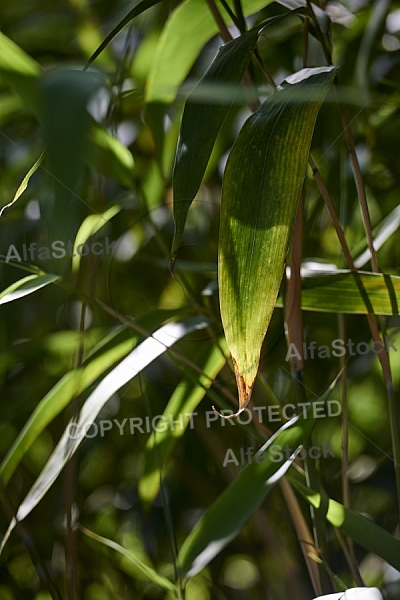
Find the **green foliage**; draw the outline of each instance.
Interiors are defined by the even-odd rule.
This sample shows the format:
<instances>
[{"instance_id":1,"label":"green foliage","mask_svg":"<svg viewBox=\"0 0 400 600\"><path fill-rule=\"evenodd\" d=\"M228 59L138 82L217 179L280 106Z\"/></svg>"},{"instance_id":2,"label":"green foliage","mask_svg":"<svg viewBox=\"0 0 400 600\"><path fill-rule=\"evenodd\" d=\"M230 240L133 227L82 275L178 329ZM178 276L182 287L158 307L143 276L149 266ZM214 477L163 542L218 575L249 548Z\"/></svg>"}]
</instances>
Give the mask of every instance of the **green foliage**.
<instances>
[{"instance_id":1,"label":"green foliage","mask_svg":"<svg viewBox=\"0 0 400 600\"><path fill-rule=\"evenodd\" d=\"M399 598L399 553L397 530L400 510L399 337L400 266L398 187L400 2L226 0L145 0L137 2L76 0L32 3L3 0L0 7L0 233L0 381L2 396L0 427L0 597L6 600L83 598L89 600L255 598L306 600L361 585L380 588L388 600ZM372 352L381 337L382 352Z\"/></svg>"}]
</instances>

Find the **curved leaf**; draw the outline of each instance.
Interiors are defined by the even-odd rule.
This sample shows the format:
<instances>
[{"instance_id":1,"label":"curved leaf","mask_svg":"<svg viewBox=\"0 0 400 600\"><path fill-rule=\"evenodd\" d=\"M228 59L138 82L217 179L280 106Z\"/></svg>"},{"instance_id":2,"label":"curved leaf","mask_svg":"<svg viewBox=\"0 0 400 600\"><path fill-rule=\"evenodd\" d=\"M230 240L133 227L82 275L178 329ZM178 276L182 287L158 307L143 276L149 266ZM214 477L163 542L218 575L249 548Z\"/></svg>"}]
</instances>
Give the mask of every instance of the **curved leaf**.
<instances>
[{"instance_id":1,"label":"curved leaf","mask_svg":"<svg viewBox=\"0 0 400 600\"><path fill-rule=\"evenodd\" d=\"M305 69L287 79L283 87L277 89L245 123L233 147L228 160L223 181L219 251L219 282L221 314L228 346L233 359L239 394L239 415L249 401L257 372L261 348L275 304L283 274L289 241L304 177L315 121L322 102L334 78L336 69L332 67L323 67L315 69Z\"/></svg>"},{"instance_id":2,"label":"curved leaf","mask_svg":"<svg viewBox=\"0 0 400 600\"><path fill-rule=\"evenodd\" d=\"M86 535L91 538L116 551L126 558L139 569L146 578L159 587L172 593L174 597L178 597L177 590L173 583L158 573L153 568L142 561L124 547L113 541L98 535L91 531L83 527L80 527L81 531Z\"/></svg>"},{"instance_id":3,"label":"curved leaf","mask_svg":"<svg viewBox=\"0 0 400 600\"><path fill-rule=\"evenodd\" d=\"M43 274L37 275L36 274L27 276L11 285L2 292L0 294L0 305L16 300L32 293L60 279L59 276L51 274Z\"/></svg>"},{"instance_id":4,"label":"curved leaf","mask_svg":"<svg viewBox=\"0 0 400 600\"><path fill-rule=\"evenodd\" d=\"M34 508L54 483L64 466L76 451L84 439L86 432L110 397L114 394L177 341L192 331L208 326L210 321L204 317L193 317L180 322L168 323L157 330L154 334L139 345L109 373L104 377L83 405L76 422L70 421L57 446L51 455L38 478L19 507L2 540L0 547L0 554L17 523L23 520ZM74 428L72 433L70 427Z\"/></svg>"},{"instance_id":5,"label":"curved leaf","mask_svg":"<svg viewBox=\"0 0 400 600\"><path fill-rule=\"evenodd\" d=\"M391 535L385 530L363 516L335 501L329 498L323 497L318 493L311 489L306 487L296 480L290 477L289 481L298 492L334 526L369 551L375 553L396 569L400 571L400 541Z\"/></svg>"},{"instance_id":6,"label":"curved leaf","mask_svg":"<svg viewBox=\"0 0 400 600\"><path fill-rule=\"evenodd\" d=\"M177 566L182 577L192 577L202 569L235 537L269 492L290 467L298 451L311 432L315 421L310 410L305 416L295 417L284 425L258 450L252 462L245 467L238 476L210 507L186 539L178 555ZM288 446L293 452L292 456L287 460L280 451Z\"/></svg>"},{"instance_id":7,"label":"curved leaf","mask_svg":"<svg viewBox=\"0 0 400 600\"><path fill-rule=\"evenodd\" d=\"M15 440L0 466L0 480L2 487L6 485L20 462L35 440L45 428L70 402L87 388L108 369L125 356L132 348L137 341L135 337L115 345L113 348L106 350L79 368L69 371L60 380L40 401L25 425Z\"/></svg>"},{"instance_id":8,"label":"curved leaf","mask_svg":"<svg viewBox=\"0 0 400 600\"><path fill-rule=\"evenodd\" d=\"M181 241L188 210L201 184L217 135L234 100L239 85L247 68L259 34L259 29L250 31L226 44L220 48L215 59L201 80L187 100L183 114L174 167L173 182L175 232L172 247L173 261ZM195 100L203 87L214 83L221 85L229 85L229 98L224 101L201 101Z\"/></svg>"},{"instance_id":9,"label":"curved leaf","mask_svg":"<svg viewBox=\"0 0 400 600\"><path fill-rule=\"evenodd\" d=\"M219 347L211 340L206 342L193 360L202 372L198 377L198 385L194 386L191 378L185 377L173 393L163 413L163 423L175 422L182 416L182 426L173 429L169 427L161 431L153 431L147 442L144 467L139 484L139 496L146 502L151 502L157 496L160 486L160 479L161 471L168 461L179 438L185 434L191 415L206 393L212 382L226 362L226 357ZM223 338L218 342L227 353Z\"/></svg>"}]
</instances>

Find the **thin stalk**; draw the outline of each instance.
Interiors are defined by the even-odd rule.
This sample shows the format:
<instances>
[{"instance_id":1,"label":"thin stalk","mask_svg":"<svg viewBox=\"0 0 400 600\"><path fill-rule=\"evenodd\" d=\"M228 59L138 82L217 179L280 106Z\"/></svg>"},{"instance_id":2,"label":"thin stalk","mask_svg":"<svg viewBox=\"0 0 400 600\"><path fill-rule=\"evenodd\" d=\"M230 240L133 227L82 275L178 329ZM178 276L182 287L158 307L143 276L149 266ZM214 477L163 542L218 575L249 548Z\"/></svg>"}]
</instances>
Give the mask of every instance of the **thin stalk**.
<instances>
[{"instance_id":1,"label":"thin stalk","mask_svg":"<svg viewBox=\"0 0 400 600\"><path fill-rule=\"evenodd\" d=\"M339 358L341 374L340 378L341 382L341 396L342 418L342 437L341 446L342 456L341 460L342 476L342 498L343 504L346 508L350 508L349 492L348 471L349 462L348 455L349 426L348 417L347 375L346 370L346 361L344 355ZM343 541L343 548L347 561L357 585L364 585L359 571L354 549L354 544L352 538L347 535L347 544ZM338 314L339 335L339 339L344 340L346 335L345 328L345 323L343 314Z\"/></svg>"},{"instance_id":2,"label":"thin stalk","mask_svg":"<svg viewBox=\"0 0 400 600\"><path fill-rule=\"evenodd\" d=\"M316 596L321 596L323 593L318 565L312 554L318 558L319 552L315 545L313 538L305 520L297 500L293 491L286 479L281 479L279 485L291 516L298 538L303 555Z\"/></svg>"},{"instance_id":3,"label":"thin stalk","mask_svg":"<svg viewBox=\"0 0 400 600\"><path fill-rule=\"evenodd\" d=\"M367 320L374 342L378 343L385 349L378 354L386 386L391 431L396 483L399 514L400 516L400 422L399 413L392 380L389 359L382 340L376 323L371 305L355 266L346 241L343 230L339 222L336 211L325 184L314 161L310 154L309 161L316 181L330 216L347 262L350 269L353 273L361 295L365 302L368 310L367 316Z\"/></svg>"}]
</instances>

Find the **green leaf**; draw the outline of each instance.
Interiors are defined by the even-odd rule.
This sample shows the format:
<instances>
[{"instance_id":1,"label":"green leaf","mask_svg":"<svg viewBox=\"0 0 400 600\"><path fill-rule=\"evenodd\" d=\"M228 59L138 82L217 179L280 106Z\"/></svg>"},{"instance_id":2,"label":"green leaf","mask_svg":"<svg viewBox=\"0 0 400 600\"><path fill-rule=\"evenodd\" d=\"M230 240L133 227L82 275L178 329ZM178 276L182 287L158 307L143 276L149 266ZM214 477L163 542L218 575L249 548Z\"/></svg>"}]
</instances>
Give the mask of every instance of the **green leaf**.
<instances>
[{"instance_id":1,"label":"green leaf","mask_svg":"<svg viewBox=\"0 0 400 600\"><path fill-rule=\"evenodd\" d=\"M0 209L0 217L2 216L4 211L13 205L19 198L27 188L31 177L34 174L41 164L44 156L44 150L37 160L25 176L22 181L16 192L12 201Z\"/></svg>"},{"instance_id":2,"label":"green leaf","mask_svg":"<svg viewBox=\"0 0 400 600\"><path fill-rule=\"evenodd\" d=\"M150 8L160 3L163 0L142 0L118 23L106 37L95 51L91 56L87 62L85 66L85 70L89 67L121 30L135 18Z\"/></svg>"},{"instance_id":3,"label":"green leaf","mask_svg":"<svg viewBox=\"0 0 400 600\"><path fill-rule=\"evenodd\" d=\"M400 277L386 274L379 274L364 272L353 273L347 270L342 270L337 272L311 275L302 278L302 310L307 310L319 312L338 312L352 314L368 314L368 308L378 315L395 315L399 313L400 299ZM278 298L276 305L283 306L282 299ZM362 296L359 287L364 288Z\"/></svg>"},{"instance_id":4,"label":"green leaf","mask_svg":"<svg viewBox=\"0 0 400 600\"><path fill-rule=\"evenodd\" d=\"M41 274L39 275L30 275L14 283L0 293L0 305L13 301L35 292L43 287L61 278L57 275L49 274Z\"/></svg>"},{"instance_id":5,"label":"green leaf","mask_svg":"<svg viewBox=\"0 0 400 600\"><path fill-rule=\"evenodd\" d=\"M40 119L49 115L43 109L43 101L42 90L40 89L42 72L40 65L4 34L0 33L0 74L22 99L26 109ZM133 157L129 150L90 117L89 121L90 125L88 161L94 168L100 168L107 175L111 175L127 187L131 187L133 182ZM44 76L45 87L54 76L54 72ZM72 130L79 133L79 129L76 125ZM90 73L91 81L92 83L94 73ZM78 77L83 74L76 72Z\"/></svg>"},{"instance_id":6,"label":"green leaf","mask_svg":"<svg viewBox=\"0 0 400 600\"><path fill-rule=\"evenodd\" d=\"M369 551L374 553L382 558L395 569L400 570L400 541L391 535L385 530L363 516L335 501L329 498L323 497L318 493L311 489L306 487L296 480L290 477L288 479L295 489L322 515L336 528Z\"/></svg>"},{"instance_id":7,"label":"green leaf","mask_svg":"<svg viewBox=\"0 0 400 600\"><path fill-rule=\"evenodd\" d=\"M18 465L35 440L46 427L72 400L81 394L99 377L119 360L132 350L137 338L135 337L115 345L112 349L107 349L98 356L93 357L88 363L79 368L70 371L62 377L60 381L40 400L32 414L14 442L0 466L0 481L2 486L6 486Z\"/></svg>"},{"instance_id":8,"label":"green leaf","mask_svg":"<svg viewBox=\"0 0 400 600\"><path fill-rule=\"evenodd\" d=\"M138 346L127 356L109 373L103 378L85 402L76 421L70 421L60 440L37 479L20 505L1 542L0 554L16 524L24 519L40 501L54 483L65 465L74 454L84 439L86 432L110 397L130 381L152 362L161 355L178 340L192 331L209 326L210 320L202 316L189 318L180 322L172 322L164 325Z\"/></svg>"},{"instance_id":9,"label":"green leaf","mask_svg":"<svg viewBox=\"0 0 400 600\"><path fill-rule=\"evenodd\" d=\"M205 0L184 0L172 13L165 26L160 38L149 75L146 92L146 102L158 102L171 103L175 98L177 90L189 72L204 45L218 33L218 27ZM243 15L248 16L270 4L272 0L242 0ZM221 14L226 24L231 25L232 21L222 9ZM234 4L233 0L228 0L228 4L234 12Z\"/></svg>"},{"instance_id":10,"label":"green leaf","mask_svg":"<svg viewBox=\"0 0 400 600\"><path fill-rule=\"evenodd\" d=\"M249 62L259 35L259 30L252 30L221 47L215 59L201 80L187 100L183 114L173 174L173 185L175 232L172 247L172 256L173 262L181 241L188 210L199 189L219 131L234 100L239 86ZM214 84L221 86L229 85L229 98L223 98L218 101L201 101L195 100L203 88Z\"/></svg>"},{"instance_id":11,"label":"green leaf","mask_svg":"<svg viewBox=\"0 0 400 600\"><path fill-rule=\"evenodd\" d=\"M267 495L289 468L293 461L296 453L311 433L315 420L310 410L305 416L295 417L279 429L258 451L250 464L245 467L238 476L210 507L186 539L178 555L177 564L181 576L190 578L199 572L237 535L250 517L263 501ZM287 461L281 451L288 446L294 452Z\"/></svg>"},{"instance_id":12,"label":"green leaf","mask_svg":"<svg viewBox=\"0 0 400 600\"><path fill-rule=\"evenodd\" d=\"M151 582L165 590L172 592L175 598L177 596L177 589L171 581L160 575L151 567L139 559L128 550L119 544L113 541L98 535L91 531L81 526L80 528L83 533L89 537L118 552L126 558L140 570Z\"/></svg>"},{"instance_id":13,"label":"green leaf","mask_svg":"<svg viewBox=\"0 0 400 600\"><path fill-rule=\"evenodd\" d=\"M168 426L163 430L153 431L147 442L144 467L139 484L139 494L143 501L150 502L155 498L159 491L161 473L168 461L179 438L183 436L189 424L190 416L203 398L211 384L226 362L226 357L219 347L221 347L227 352L226 346L222 337L217 345L212 341L207 341L192 360L198 366L202 373L198 377L198 385L193 386L192 378L185 377L173 393L163 413L161 424L177 422L181 415L183 419L182 426L172 428Z\"/></svg>"},{"instance_id":14,"label":"green leaf","mask_svg":"<svg viewBox=\"0 0 400 600\"><path fill-rule=\"evenodd\" d=\"M315 69L305 69L288 78L282 87L278 88L246 122L239 134L228 159L223 180L219 248L219 283L221 314L228 346L233 359L239 394L239 414L248 404L258 369L261 347L272 315L283 274L290 237L305 173L314 126L320 106L334 78L336 69L332 67L323 67Z\"/></svg>"},{"instance_id":15,"label":"green leaf","mask_svg":"<svg viewBox=\"0 0 400 600\"><path fill-rule=\"evenodd\" d=\"M81 260L81 256L77 251L78 246L86 243L90 237L96 234L102 227L108 223L110 219L120 212L121 206L115 205L110 207L104 212L90 215L84 219L77 233L75 240L73 249L72 270L74 272L78 272Z\"/></svg>"}]
</instances>

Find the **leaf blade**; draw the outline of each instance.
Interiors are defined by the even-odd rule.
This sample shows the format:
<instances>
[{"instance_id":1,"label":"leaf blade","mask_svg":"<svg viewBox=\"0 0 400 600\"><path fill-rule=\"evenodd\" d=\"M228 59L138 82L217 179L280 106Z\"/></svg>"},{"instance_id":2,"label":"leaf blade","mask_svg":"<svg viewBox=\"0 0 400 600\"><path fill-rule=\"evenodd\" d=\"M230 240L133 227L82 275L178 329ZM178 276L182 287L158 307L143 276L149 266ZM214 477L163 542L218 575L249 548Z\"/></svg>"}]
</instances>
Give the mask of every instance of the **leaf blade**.
<instances>
[{"instance_id":1,"label":"leaf blade","mask_svg":"<svg viewBox=\"0 0 400 600\"><path fill-rule=\"evenodd\" d=\"M246 121L231 151L223 178L219 248L218 273L222 322L234 365L239 395L239 414L248 404L258 369L261 347L275 304L284 270L285 261L299 196L307 166L307 162L315 121L321 104L334 77L336 69L330 66L316 69L304 69L288 79L285 87L277 91Z\"/></svg>"},{"instance_id":2,"label":"leaf blade","mask_svg":"<svg viewBox=\"0 0 400 600\"><path fill-rule=\"evenodd\" d=\"M175 226L175 230L171 253L173 262L181 241L188 211L191 204L197 193L204 175L219 131L234 100L239 85L247 68L259 34L259 29L249 31L243 35L220 47L219 51L208 70L188 98L184 108L173 173L173 192L174 202L173 207ZM201 88L213 84L233 86L230 90L229 99L217 102L201 102L195 100Z\"/></svg>"},{"instance_id":3,"label":"leaf blade","mask_svg":"<svg viewBox=\"0 0 400 600\"><path fill-rule=\"evenodd\" d=\"M298 492L316 509L320 511L331 524L353 539L357 543L361 545L368 550L378 555L396 569L400 571L400 541L393 537L385 530L363 516L335 501L329 498L324 498L318 493L311 489L304 486L298 481L288 476L289 481Z\"/></svg>"}]
</instances>

